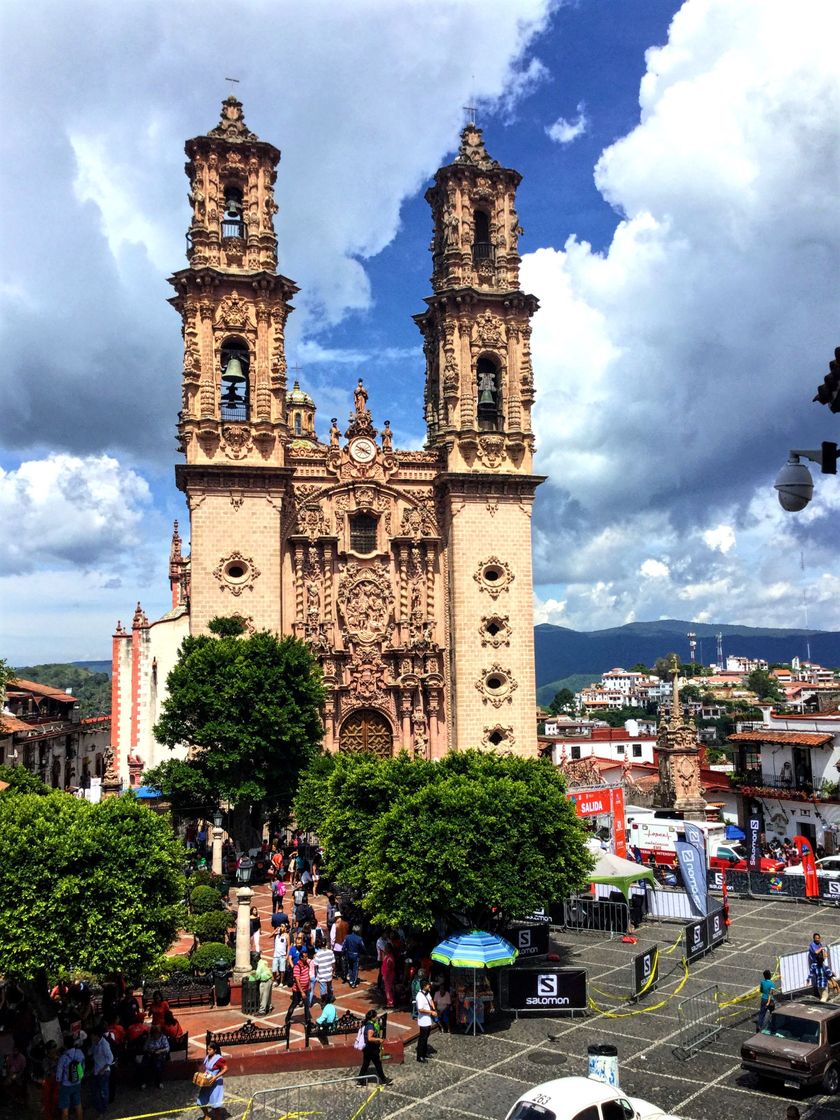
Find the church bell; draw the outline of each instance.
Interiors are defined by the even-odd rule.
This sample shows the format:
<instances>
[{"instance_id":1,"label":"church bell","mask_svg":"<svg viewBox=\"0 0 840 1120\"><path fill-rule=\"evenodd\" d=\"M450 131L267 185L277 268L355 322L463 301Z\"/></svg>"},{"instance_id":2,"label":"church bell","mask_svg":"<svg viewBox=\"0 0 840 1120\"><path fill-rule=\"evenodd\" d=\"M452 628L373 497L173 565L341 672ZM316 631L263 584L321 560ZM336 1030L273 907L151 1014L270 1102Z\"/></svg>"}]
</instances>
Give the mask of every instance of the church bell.
<instances>
[{"instance_id":1,"label":"church bell","mask_svg":"<svg viewBox=\"0 0 840 1120\"><path fill-rule=\"evenodd\" d=\"M496 402L495 399L495 393L490 387L481 388L478 401L479 406L487 406L494 407Z\"/></svg>"},{"instance_id":2,"label":"church bell","mask_svg":"<svg viewBox=\"0 0 840 1120\"><path fill-rule=\"evenodd\" d=\"M222 375L222 380L227 386L227 395L230 400L236 400L239 396L239 391L242 390L243 399L247 380L242 371L242 367L238 358L232 357L228 362Z\"/></svg>"}]
</instances>

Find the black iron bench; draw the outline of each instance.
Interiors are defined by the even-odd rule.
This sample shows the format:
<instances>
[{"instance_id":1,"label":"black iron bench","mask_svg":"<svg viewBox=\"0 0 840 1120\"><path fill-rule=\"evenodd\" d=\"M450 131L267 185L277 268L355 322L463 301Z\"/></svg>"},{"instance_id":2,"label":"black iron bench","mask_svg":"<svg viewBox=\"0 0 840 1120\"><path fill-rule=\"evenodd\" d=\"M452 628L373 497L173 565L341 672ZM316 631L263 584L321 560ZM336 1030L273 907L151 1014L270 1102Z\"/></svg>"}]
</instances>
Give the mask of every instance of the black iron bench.
<instances>
[{"instance_id":1,"label":"black iron bench","mask_svg":"<svg viewBox=\"0 0 840 1120\"><path fill-rule=\"evenodd\" d=\"M145 982L142 991L142 1003L144 1011L148 1010L155 992L160 991L164 1000L173 1008L211 1006L215 1005L215 981L187 974L177 974L164 983Z\"/></svg>"},{"instance_id":2,"label":"black iron bench","mask_svg":"<svg viewBox=\"0 0 840 1120\"><path fill-rule=\"evenodd\" d=\"M206 1033L206 1046L213 1042L218 1043L222 1048L240 1045L278 1042L285 1041L287 1050L289 1046L289 1024L278 1027L266 1027L258 1026L249 1018L242 1026L230 1030L213 1032L209 1029Z\"/></svg>"}]
</instances>

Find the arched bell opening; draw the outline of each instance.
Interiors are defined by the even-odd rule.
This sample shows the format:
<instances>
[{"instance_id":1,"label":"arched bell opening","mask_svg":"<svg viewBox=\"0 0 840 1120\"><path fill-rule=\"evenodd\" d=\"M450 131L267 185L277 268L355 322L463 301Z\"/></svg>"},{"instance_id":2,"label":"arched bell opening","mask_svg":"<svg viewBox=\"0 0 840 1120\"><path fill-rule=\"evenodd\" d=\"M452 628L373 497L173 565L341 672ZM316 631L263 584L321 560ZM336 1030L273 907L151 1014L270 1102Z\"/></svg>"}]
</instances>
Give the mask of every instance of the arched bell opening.
<instances>
[{"instance_id":1,"label":"arched bell opening","mask_svg":"<svg viewBox=\"0 0 840 1120\"><path fill-rule=\"evenodd\" d=\"M473 213L473 243L472 250L474 263L490 259L492 255L492 248L490 232L490 218L487 212L481 209L476 209Z\"/></svg>"},{"instance_id":2,"label":"arched bell opening","mask_svg":"<svg viewBox=\"0 0 840 1120\"><path fill-rule=\"evenodd\" d=\"M222 421L248 421L250 398L248 373L250 365L250 353L246 342L242 338L232 337L223 342L220 352L221 382L220 413Z\"/></svg>"},{"instance_id":3,"label":"arched bell opening","mask_svg":"<svg viewBox=\"0 0 840 1120\"><path fill-rule=\"evenodd\" d=\"M494 359L485 356L478 359L476 366L477 402L477 413L478 429L488 431L497 431L502 429L501 390L499 365Z\"/></svg>"},{"instance_id":4,"label":"arched bell opening","mask_svg":"<svg viewBox=\"0 0 840 1120\"><path fill-rule=\"evenodd\" d=\"M237 184L227 184L224 188L224 208L221 223L221 233L222 239L237 238L245 238L245 231L243 213L243 191Z\"/></svg>"}]
</instances>

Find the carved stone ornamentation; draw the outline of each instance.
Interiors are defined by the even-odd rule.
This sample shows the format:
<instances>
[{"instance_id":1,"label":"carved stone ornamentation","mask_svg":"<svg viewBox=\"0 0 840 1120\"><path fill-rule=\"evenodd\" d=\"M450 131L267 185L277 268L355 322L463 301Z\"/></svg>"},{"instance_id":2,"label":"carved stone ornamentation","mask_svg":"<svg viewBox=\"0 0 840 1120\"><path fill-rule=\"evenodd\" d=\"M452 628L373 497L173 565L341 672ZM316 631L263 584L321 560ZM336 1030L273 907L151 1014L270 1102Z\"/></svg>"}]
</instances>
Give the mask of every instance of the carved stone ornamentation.
<instances>
[{"instance_id":1,"label":"carved stone ornamentation","mask_svg":"<svg viewBox=\"0 0 840 1120\"><path fill-rule=\"evenodd\" d=\"M483 618L479 630L481 645L496 648L503 646L509 646L512 631L509 622L509 616L495 615L490 617Z\"/></svg>"},{"instance_id":2,"label":"carved stone ornamentation","mask_svg":"<svg viewBox=\"0 0 840 1120\"><path fill-rule=\"evenodd\" d=\"M481 693L483 701L498 709L505 703L512 704L512 693L518 688L518 683L511 673L510 669L504 668L495 662L489 669L482 671L481 675L475 682L476 689Z\"/></svg>"},{"instance_id":3,"label":"carved stone ornamentation","mask_svg":"<svg viewBox=\"0 0 840 1120\"><path fill-rule=\"evenodd\" d=\"M222 591L228 590L237 598L246 590L253 591L254 581L261 575L252 558L243 556L241 552L236 550L221 559L213 572L214 577L219 581Z\"/></svg>"},{"instance_id":4,"label":"carved stone ornamentation","mask_svg":"<svg viewBox=\"0 0 840 1120\"><path fill-rule=\"evenodd\" d=\"M481 743L482 747L489 750L496 749L494 750L504 749L509 750L513 748L515 744L515 737L512 726L504 726L500 724L493 725L495 726L485 728Z\"/></svg>"},{"instance_id":5,"label":"carved stone ornamentation","mask_svg":"<svg viewBox=\"0 0 840 1120\"><path fill-rule=\"evenodd\" d=\"M247 456L253 448L253 434L249 425L239 423L237 424L227 424L222 427L222 449L228 459L239 460Z\"/></svg>"},{"instance_id":6,"label":"carved stone ornamentation","mask_svg":"<svg viewBox=\"0 0 840 1120\"><path fill-rule=\"evenodd\" d=\"M322 536L329 535L329 525L327 517L322 508L319 501L308 505L304 505L298 512L297 523L298 532L306 535L311 542Z\"/></svg>"},{"instance_id":7,"label":"carved stone ornamentation","mask_svg":"<svg viewBox=\"0 0 840 1120\"><path fill-rule=\"evenodd\" d=\"M352 696L362 704L371 704L383 701L388 687L387 670L379 652L369 646L354 651L347 666L348 683Z\"/></svg>"},{"instance_id":8,"label":"carved stone ornamentation","mask_svg":"<svg viewBox=\"0 0 840 1120\"><path fill-rule=\"evenodd\" d=\"M483 465L490 469L497 469L506 459L505 439L502 435L494 434L481 436L478 441L477 454Z\"/></svg>"},{"instance_id":9,"label":"carved stone ornamentation","mask_svg":"<svg viewBox=\"0 0 840 1120\"><path fill-rule=\"evenodd\" d=\"M222 300L217 311L216 320L217 325L226 329L244 329L250 326L250 308L248 302L241 298L235 289L231 295Z\"/></svg>"},{"instance_id":10,"label":"carved stone ornamentation","mask_svg":"<svg viewBox=\"0 0 840 1120\"><path fill-rule=\"evenodd\" d=\"M341 572L338 585L337 602L348 633L358 641L367 644L384 640L390 632L394 598L387 566L361 566L354 560L339 568Z\"/></svg>"},{"instance_id":11,"label":"carved stone ornamentation","mask_svg":"<svg viewBox=\"0 0 840 1120\"><path fill-rule=\"evenodd\" d=\"M501 350L505 345L501 320L488 310L478 317L475 328L474 339L480 347Z\"/></svg>"},{"instance_id":12,"label":"carved stone ornamentation","mask_svg":"<svg viewBox=\"0 0 840 1120\"><path fill-rule=\"evenodd\" d=\"M503 591L507 592L515 577L508 564L493 555L480 563L473 576L482 591L486 591L495 601Z\"/></svg>"}]
</instances>

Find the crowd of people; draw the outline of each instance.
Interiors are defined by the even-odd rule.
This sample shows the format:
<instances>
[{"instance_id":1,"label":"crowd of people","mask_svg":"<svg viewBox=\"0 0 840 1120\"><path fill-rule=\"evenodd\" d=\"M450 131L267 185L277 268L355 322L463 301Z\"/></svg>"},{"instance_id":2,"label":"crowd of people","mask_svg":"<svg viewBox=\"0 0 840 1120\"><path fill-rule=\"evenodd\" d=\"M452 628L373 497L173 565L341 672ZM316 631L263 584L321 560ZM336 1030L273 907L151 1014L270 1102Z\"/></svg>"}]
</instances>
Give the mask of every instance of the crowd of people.
<instances>
[{"instance_id":1,"label":"crowd of people","mask_svg":"<svg viewBox=\"0 0 840 1120\"><path fill-rule=\"evenodd\" d=\"M81 1120L83 1086L98 1117L103 1115L115 1098L116 1084L111 1075L117 1063L142 1090L153 1084L161 1086L171 1048L185 1042L183 1029L160 992L156 992L145 1012L123 976L114 976L96 994L90 984L58 982L47 996L28 993L11 980L0 989L0 1034L5 1050L0 1056L0 1080L12 1100L24 1101L30 1084L40 1087L42 1113L46 1120L66 1119L71 1112Z\"/></svg>"}]
</instances>

